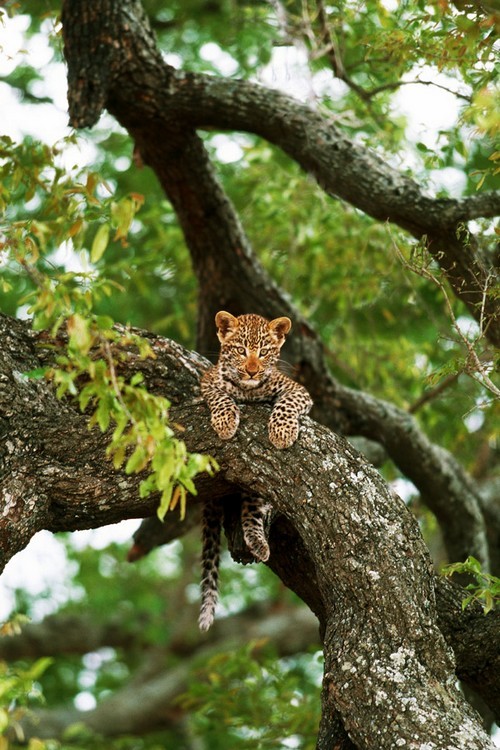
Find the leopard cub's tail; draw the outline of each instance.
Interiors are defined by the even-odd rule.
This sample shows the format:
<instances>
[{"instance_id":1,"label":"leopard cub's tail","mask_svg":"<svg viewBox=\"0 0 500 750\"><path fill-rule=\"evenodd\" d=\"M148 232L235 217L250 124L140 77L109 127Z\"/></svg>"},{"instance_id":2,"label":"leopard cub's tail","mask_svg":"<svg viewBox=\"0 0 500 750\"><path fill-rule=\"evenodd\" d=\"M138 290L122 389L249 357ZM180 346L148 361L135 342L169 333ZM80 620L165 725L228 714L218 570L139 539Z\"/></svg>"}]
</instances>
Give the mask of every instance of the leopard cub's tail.
<instances>
[{"instance_id":1,"label":"leopard cub's tail","mask_svg":"<svg viewBox=\"0 0 500 750\"><path fill-rule=\"evenodd\" d=\"M218 599L218 588L220 553L222 520L222 506L217 500L209 500L204 503L202 522L202 570L201 593L201 604L199 618L199 627L201 631L207 631L213 623L215 610Z\"/></svg>"}]
</instances>

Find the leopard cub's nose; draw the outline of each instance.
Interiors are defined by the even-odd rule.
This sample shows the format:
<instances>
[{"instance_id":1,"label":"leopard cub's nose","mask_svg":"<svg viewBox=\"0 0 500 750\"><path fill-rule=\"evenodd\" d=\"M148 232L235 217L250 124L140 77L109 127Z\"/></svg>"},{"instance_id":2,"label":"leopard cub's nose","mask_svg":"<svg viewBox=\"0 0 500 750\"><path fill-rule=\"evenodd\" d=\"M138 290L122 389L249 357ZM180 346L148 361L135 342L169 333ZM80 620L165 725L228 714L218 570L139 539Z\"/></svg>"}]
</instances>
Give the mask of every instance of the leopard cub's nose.
<instances>
[{"instance_id":1,"label":"leopard cub's nose","mask_svg":"<svg viewBox=\"0 0 500 750\"><path fill-rule=\"evenodd\" d=\"M255 375L259 370L259 364L257 360L255 359L249 359L246 364L245 366L246 372L250 375Z\"/></svg>"}]
</instances>

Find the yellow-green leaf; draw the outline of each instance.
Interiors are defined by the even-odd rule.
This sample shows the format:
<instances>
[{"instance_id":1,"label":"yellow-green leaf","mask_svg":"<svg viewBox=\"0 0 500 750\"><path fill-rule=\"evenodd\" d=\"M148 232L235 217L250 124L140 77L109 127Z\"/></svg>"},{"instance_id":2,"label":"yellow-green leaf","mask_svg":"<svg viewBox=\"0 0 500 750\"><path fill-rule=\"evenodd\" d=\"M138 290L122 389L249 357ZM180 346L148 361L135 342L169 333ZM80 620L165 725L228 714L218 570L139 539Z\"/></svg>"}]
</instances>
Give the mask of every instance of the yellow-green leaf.
<instances>
[{"instance_id":1,"label":"yellow-green leaf","mask_svg":"<svg viewBox=\"0 0 500 750\"><path fill-rule=\"evenodd\" d=\"M104 253L108 244L109 238L110 228L108 224L102 224L98 229L95 235L92 245L90 257L91 257L91 262L95 263L98 262Z\"/></svg>"},{"instance_id":2,"label":"yellow-green leaf","mask_svg":"<svg viewBox=\"0 0 500 750\"><path fill-rule=\"evenodd\" d=\"M78 350L83 354L87 354L92 345L93 339L89 329L89 321L78 313L76 313L67 319L67 328L70 339L70 348Z\"/></svg>"}]
</instances>

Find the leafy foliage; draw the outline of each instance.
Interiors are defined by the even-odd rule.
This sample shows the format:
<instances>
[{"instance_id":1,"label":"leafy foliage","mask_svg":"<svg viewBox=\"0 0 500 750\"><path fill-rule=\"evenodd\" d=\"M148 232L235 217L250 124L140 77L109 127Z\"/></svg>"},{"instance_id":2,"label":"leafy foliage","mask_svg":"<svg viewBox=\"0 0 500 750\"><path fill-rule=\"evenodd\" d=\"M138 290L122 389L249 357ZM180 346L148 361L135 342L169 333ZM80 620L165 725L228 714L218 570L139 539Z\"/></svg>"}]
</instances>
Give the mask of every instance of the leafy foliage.
<instances>
[{"instance_id":1,"label":"leafy foliage","mask_svg":"<svg viewBox=\"0 0 500 750\"><path fill-rule=\"evenodd\" d=\"M10 735L22 734L19 729L19 721L29 708L40 704L43 700L39 682L40 678L52 663L50 658L43 657L32 662L29 666L20 663L10 665L0 660L0 750L8 750L9 745L6 735L9 731ZM1 637L7 637L19 631L26 618L18 615L2 625L0 632ZM44 743L30 744L30 750L44 750Z\"/></svg>"},{"instance_id":2,"label":"leafy foliage","mask_svg":"<svg viewBox=\"0 0 500 750\"><path fill-rule=\"evenodd\" d=\"M277 660L271 654L261 662L260 653L266 644L254 642L230 654L220 654L214 657L195 675L187 694L179 700L184 709L195 710L195 731L205 738L209 750L220 748L260 748L284 746L292 740L294 747L310 750L315 747L315 736L319 720L318 700L314 693L319 687L321 677L319 669L315 671L309 659ZM217 728L222 725L226 727L226 736L222 741ZM255 720L256 715L260 716L258 724ZM280 711L275 709L279 703Z\"/></svg>"},{"instance_id":3,"label":"leafy foliage","mask_svg":"<svg viewBox=\"0 0 500 750\"><path fill-rule=\"evenodd\" d=\"M150 673L174 670L180 659L171 645L182 637L186 649L196 638L196 604L186 604L186 593L192 588L193 566L197 561L199 541L197 532L167 549L159 550L136 566L125 562L125 548L117 544L106 546L99 554L93 546L73 547L69 534L62 539L70 562L68 591L79 595L65 602L53 614L72 614L76 628L80 616L100 627L113 624L114 629L122 634L123 646L105 647L84 655L62 653L50 663L50 668L36 676L37 696L30 696L29 705L36 706L42 695L47 708L79 701L84 693L88 700L102 701L140 672L145 658L150 664ZM262 640L226 653L195 659L188 678L187 690L172 709L185 712L189 737L198 737L215 749L277 746L287 735L287 724L292 727L299 747L310 748L318 723L318 696L321 677L321 662L314 652L277 660L271 645ZM259 597L272 597L277 604L291 598L266 567L237 568L232 582L222 590L222 610L228 612L254 605ZM118 750L156 750L169 742L184 748L182 737L167 732L150 734L142 738L123 737L113 741L93 734L80 723L67 730L63 742L51 742L32 750L98 750L112 747ZM226 579L235 565L223 557L222 576ZM222 735L216 728L222 721L226 729ZM27 616L19 616L24 625ZM188 610L181 616L181 608Z\"/></svg>"},{"instance_id":4,"label":"leafy foliage","mask_svg":"<svg viewBox=\"0 0 500 750\"><path fill-rule=\"evenodd\" d=\"M479 602L483 607L485 614L492 610L500 604L500 578L483 571L481 564L476 558L470 556L463 562L455 563L445 566L442 572L447 576L458 574L471 576L475 579L475 583L470 583L465 587L473 593L463 599L462 604L463 609L473 602Z\"/></svg>"},{"instance_id":5,"label":"leafy foliage","mask_svg":"<svg viewBox=\"0 0 500 750\"><path fill-rule=\"evenodd\" d=\"M129 346L136 347L141 358L154 356L149 344L131 331L114 329L112 318L94 313L94 305L102 295L109 296L118 287L95 268L102 260L113 229L113 242L125 245L136 213L143 201L142 195L133 194L116 201L112 197L100 198L99 193L111 192L96 173L67 174L57 163L58 149L31 143L16 146L4 136L0 152L2 181L0 210L9 224L6 228L2 245L13 263L25 270L34 286L22 299L32 316L34 330L49 329L51 339L64 326L68 343L55 357L55 365L31 376L43 376L54 382L58 399L70 395L76 398L82 411L90 412L89 429L96 425L104 432L113 427L108 450L117 469L124 465L126 473L139 473L149 468L150 474L141 482L140 491L143 498L155 491L160 493L159 517L163 518L169 507L174 508L180 501L181 515L185 513L186 493L197 494L193 479L200 472L214 472L218 465L208 457L188 453L184 442L176 438L168 422L169 400L149 393L142 384L143 376L137 372L128 383L116 371ZM51 255L63 241L71 243L74 249L83 249L89 234L92 238L85 260L88 270L81 272L51 270ZM32 217L16 220L9 207L11 202L18 203L35 203ZM5 291L11 290L11 282L3 280Z\"/></svg>"}]
</instances>

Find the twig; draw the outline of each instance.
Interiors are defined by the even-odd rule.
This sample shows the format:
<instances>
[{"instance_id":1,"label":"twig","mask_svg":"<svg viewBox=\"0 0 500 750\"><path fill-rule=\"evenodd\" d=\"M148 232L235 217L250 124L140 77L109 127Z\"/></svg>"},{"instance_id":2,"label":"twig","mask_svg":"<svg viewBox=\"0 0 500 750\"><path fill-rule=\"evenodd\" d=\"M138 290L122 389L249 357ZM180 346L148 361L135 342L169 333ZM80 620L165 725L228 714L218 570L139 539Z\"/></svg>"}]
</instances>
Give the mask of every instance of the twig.
<instances>
[{"instance_id":1,"label":"twig","mask_svg":"<svg viewBox=\"0 0 500 750\"><path fill-rule=\"evenodd\" d=\"M440 383L433 388L428 390L419 397L408 409L409 413L414 414L426 404L435 399L445 390L453 384L458 378L460 373L453 373L444 378Z\"/></svg>"},{"instance_id":2,"label":"twig","mask_svg":"<svg viewBox=\"0 0 500 750\"><path fill-rule=\"evenodd\" d=\"M137 422L125 403L117 379L111 348L107 340L103 340L102 345L105 355L105 357L109 367L111 380L115 394L123 410L127 417L134 426L137 426Z\"/></svg>"}]
</instances>

